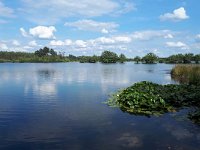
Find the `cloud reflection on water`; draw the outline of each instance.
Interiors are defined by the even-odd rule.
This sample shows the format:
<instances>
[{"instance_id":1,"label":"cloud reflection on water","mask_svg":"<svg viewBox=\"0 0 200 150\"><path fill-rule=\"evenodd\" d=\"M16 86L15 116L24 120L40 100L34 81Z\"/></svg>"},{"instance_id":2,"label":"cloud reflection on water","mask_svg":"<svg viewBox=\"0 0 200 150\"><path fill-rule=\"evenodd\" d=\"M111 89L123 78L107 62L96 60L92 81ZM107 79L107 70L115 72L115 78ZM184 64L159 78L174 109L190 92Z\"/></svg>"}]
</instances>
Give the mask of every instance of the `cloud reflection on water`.
<instances>
[{"instance_id":1,"label":"cloud reflection on water","mask_svg":"<svg viewBox=\"0 0 200 150\"><path fill-rule=\"evenodd\" d=\"M186 130L189 132L183 132L186 136L181 135L183 129L181 126L174 135L168 130L175 130L171 127L161 126L157 127L158 118L151 119L138 116L132 116L117 109L113 109L108 107L102 103L110 93L139 81L148 80L163 84L171 82L171 78L162 71L170 69L171 65L161 65L149 66L152 71L148 72L148 66L142 65L136 65L132 63L122 64L111 64L109 65L93 64L65 63L67 64L11 64L11 66L1 68L0 73L0 77L2 80L0 84L0 88L6 95L9 100L1 100L1 107L5 106L4 115L0 108L0 118L5 118L9 121L4 128L0 127L1 134L0 137L1 141L27 142L32 144L37 143L50 146L56 146L66 149L87 149L88 145L99 150L112 148L116 150L127 149L142 149L149 141L143 139L146 135L152 137L151 145L155 145L155 141L159 139L160 145L164 143L166 138L161 140L158 133L155 136L155 128L159 128L161 132L168 133L169 138L176 137L176 140L185 140L194 138L189 129ZM15 96L9 95L9 91L13 87ZM167 119L162 121L162 125L167 122ZM15 127L10 130L10 126ZM182 136L186 138L179 138ZM8 105L12 107L6 107Z\"/></svg>"},{"instance_id":2,"label":"cloud reflection on water","mask_svg":"<svg viewBox=\"0 0 200 150\"><path fill-rule=\"evenodd\" d=\"M14 67L13 66L13 70L1 70L0 76L3 82L10 80L19 84L24 84L24 93L30 92L30 89L36 95L45 96L52 95L56 95L58 91L58 86L62 84L62 85L77 84L85 84L87 83L99 85L101 86L101 90L105 93L112 87L125 87L139 81L148 80L162 83L163 84L170 83L171 79L169 75L164 74L160 74L159 72L160 67L156 65L138 65L130 64L126 65L122 64L109 65L93 64L86 64L70 63L65 65L63 64L59 66L58 64L32 64L30 67L28 64L24 65L21 65L19 69Z\"/></svg>"}]
</instances>

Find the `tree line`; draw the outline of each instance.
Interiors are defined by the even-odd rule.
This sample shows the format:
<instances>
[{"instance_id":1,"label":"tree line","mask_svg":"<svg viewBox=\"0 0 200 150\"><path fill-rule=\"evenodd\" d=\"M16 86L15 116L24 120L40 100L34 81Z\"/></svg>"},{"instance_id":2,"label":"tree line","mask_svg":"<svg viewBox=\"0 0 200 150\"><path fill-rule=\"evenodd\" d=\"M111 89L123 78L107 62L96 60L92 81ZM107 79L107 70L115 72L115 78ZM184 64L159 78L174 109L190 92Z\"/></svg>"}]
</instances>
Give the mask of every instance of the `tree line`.
<instances>
[{"instance_id":1,"label":"tree line","mask_svg":"<svg viewBox=\"0 0 200 150\"><path fill-rule=\"evenodd\" d=\"M108 51L103 51L101 55L99 56L94 55L92 56L75 56L71 54L70 53L67 57L64 52L57 52L53 49L46 47L37 50L33 53L21 52L14 52L0 51L0 62L69 62L76 61L82 63L94 63L98 62L105 63L115 63L120 62L118 63L123 63L127 61L133 61L136 63L154 64L155 63L171 63L175 64L180 63L199 63L200 61L200 54L195 55L191 53L183 54L179 54L168 56L170 57L162 58L158 57L157 55L153 53L149 53L142 57L137 56L133 58L128 58L123 54L118 55L114 52Z\"/></svg>"},{"instance_id":2,"label":"tree line","mask_svg":"<svg viewBox=\"0 0 200 150\"><path fill-rule=\"evenodd\" d=\"M98 62L105 63L115 63L120 62L118 63L123 63L128 60L124 54L120 54L119 57L116 53L109 51L105 51L103 52L102 52L101 56L95 56L97 55L89 56L78 56L78 57L71 55L69 55L68 59L71 61L79 61L81 63L94 63Z\"/></svg>"},{"instance_id":3,"label":"tree line","mask_svg":"<svg viewBox=\"0 0 200 150\"><path fill-rule=\"evenodd\" d=\"M180 64L187 64L194 63L198 64L200 61L200 54L193 55L195 54L191 53L181 54L172 55L168 57L164 58L161 58L152 53L149 53L143 57L142 58L138 56L134 57L133 61L135 61L137 63L146 63L150 64L155 63L163 63Z\"/></svg>"},{"instance_id":4,"label":"tree line","mask_svg":"<svg viewBox=\"0 0 200 150\"><path fill-rule=\"evenodd\" d=\"M33 53L23 52L16 52L0 51L0 62L21 62L19 63L27 62L31 62L35 63L40 62L64 62L68 61L65 57L63 53L59 53L59 54L54 50L47 47L45 47L38 50Z\"/></svg>"}]
</instances>

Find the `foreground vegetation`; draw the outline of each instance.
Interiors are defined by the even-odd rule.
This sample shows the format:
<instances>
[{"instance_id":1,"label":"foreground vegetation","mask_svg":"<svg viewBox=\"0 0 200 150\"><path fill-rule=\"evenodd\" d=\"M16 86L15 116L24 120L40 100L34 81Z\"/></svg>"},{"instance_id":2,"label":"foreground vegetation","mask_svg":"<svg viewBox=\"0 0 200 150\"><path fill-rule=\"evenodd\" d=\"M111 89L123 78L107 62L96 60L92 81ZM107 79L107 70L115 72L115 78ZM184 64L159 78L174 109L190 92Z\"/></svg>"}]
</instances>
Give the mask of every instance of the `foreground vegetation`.
<instances>
[{"instance_id":1,"label":"foreground vegetation","mask_svg":"<svg viewBox=\"0 0 200 150\"><path fill-rule=\"evenodd\" d=\"M109 106L118 107L123 111L131 114L140 115L145 115L147 116L156 115L158 116L168 112L174 112L183 108L188 108L191 110L188 114L188 118L194 122L200 125L200 70L200 66L194 65L177 65L172 69L171 73L174 78L182 84L178 84L180 85L175 84L161 85L150 82L145 81L137 83L125 89L119 91L111 96L107 103Z\"/></svg>"},{"instance_id":2,"label":"foreground vegetation","mask_svg":"<svg viewBox=\"0 0 200 150\"><path fill-rule=\"evenodd\" d=\"M107 102L108 105L114 107L119 107L122 111L137 115L144 115L149 116L154 115L158 116L168 112L174 112L182 108L188 107L192 110L194 110L189 113L188 117L195 122L199 124L200 124L200 86L190 85L192 86L184 85L175 85L171 84L167 85L161 85L150 82L144 81L135 84L125 89L119 91L110 97L110 98Z\"/></svg>"}]
</instances>

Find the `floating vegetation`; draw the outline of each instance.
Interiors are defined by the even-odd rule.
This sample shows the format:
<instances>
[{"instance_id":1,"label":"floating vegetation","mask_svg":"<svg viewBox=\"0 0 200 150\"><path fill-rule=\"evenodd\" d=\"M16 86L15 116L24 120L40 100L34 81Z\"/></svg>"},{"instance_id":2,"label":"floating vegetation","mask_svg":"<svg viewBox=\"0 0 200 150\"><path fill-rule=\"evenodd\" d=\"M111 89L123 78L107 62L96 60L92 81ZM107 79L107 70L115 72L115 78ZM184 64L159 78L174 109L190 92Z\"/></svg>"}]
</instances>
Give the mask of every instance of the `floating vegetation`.
<instances>
[{"instance_id":1,"label":"floating vegetation","mask_svg":"<svg viewBox=\"0 0 200 150\"><path fill-rule=\"evenodd\" d=\"M168 112L174 112L184 107L196 107L200 108L200 86L190 85L192 86L184 85L176 85L172 84L166 85L161 85L146 81L141 82L137 83L125 89L121 90L114 94L108 99L107 104L110 106L115 107L119 107L122 111L130 113L130 114L141 115L149 116L154 115L158 116ZM192 116L189 118L194 118L193 115L189 115Z\"/></svg>"},{"instance_id":2,"label":"floating vegetation","mask_svg":"<svg viewBox=\"0 0 200 150\"><path fill-rule=\"evenodd\" d=\"M107 103L110 106L117 106L121 108L121 110L134 114L147 115L158 115L162 114L171 110L173 110L173 108L169 105L166 102L161 96L159 93L160 85L153 83L144 81L144 82L137 83L132 86L120 91L115 94L113 94L110 98Z\"/></svg>"}]
</instances>

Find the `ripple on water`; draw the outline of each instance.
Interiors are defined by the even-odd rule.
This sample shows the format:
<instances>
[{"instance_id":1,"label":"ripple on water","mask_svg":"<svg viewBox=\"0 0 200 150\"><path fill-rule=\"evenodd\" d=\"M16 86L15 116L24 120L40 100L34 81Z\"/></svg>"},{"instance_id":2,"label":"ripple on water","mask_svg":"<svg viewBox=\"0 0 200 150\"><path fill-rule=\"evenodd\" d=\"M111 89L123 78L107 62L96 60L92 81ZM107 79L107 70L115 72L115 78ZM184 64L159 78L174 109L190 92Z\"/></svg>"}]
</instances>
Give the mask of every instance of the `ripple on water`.
<instances>
[{"instance_id":1,"label":"ripple on water","mask_svg":"<svg viewBox=\"0 0 200 150\"><path fill-rule=\"evenodd\" d=\"M0 85L0 149L64 149L77 150L94 149L98 150L107 149L119 150L130 149L184 149L195 150L200 149L200 128L192 126L191 122L178 120L174 117L167 114L159 118L153 117L149 118L131 115L124 113L118 109L111 108L101 102L107 99L109 94L117 90L131 85L136 82L146 80L162 84L173 83L168 72L172 67L172 65L145 65L141 64L137 65L133 63L104 65L99 63L95 64L64 63L54 64L30 64L0 64L0 76L1 80Z\"/></svg>"}]
</instances>

